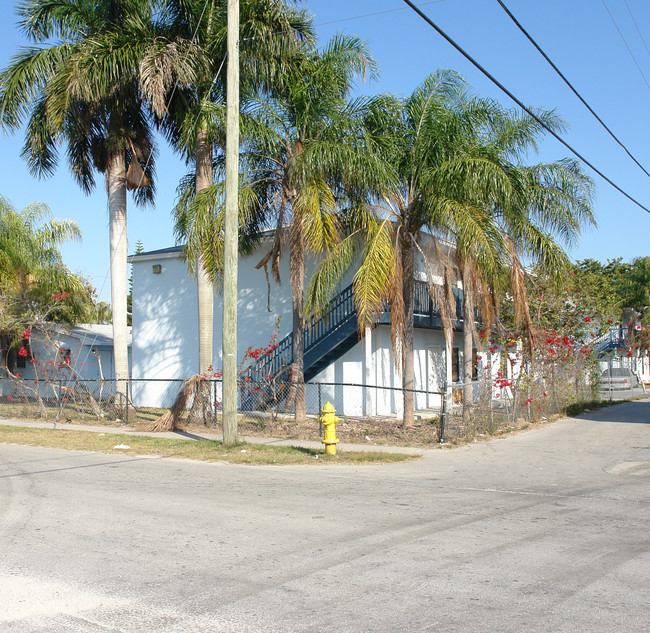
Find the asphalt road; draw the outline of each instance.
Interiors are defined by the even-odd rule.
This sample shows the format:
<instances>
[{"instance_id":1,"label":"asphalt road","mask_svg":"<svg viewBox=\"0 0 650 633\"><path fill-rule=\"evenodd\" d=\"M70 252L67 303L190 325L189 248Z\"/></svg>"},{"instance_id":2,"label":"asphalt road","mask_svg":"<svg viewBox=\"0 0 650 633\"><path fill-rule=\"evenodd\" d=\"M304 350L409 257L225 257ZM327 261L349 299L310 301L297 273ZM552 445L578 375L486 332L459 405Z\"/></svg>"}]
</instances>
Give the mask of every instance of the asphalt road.
<instances>
[{"instance_id":1,"label":"asphalt road","mask_svg":"<svg viewBox=\"0 0 650 633\"><path fill-rule=\"evenodd\" d=\"M430 451L422 461L406 465L347 467L245 467L156 458L141 458L0 445L0 629L3 633L64 632L252 632L379 632L583 633L644 632L650 631L650 402L628 403L512 437L460 449Z\"/></svg>"}]
</instances>

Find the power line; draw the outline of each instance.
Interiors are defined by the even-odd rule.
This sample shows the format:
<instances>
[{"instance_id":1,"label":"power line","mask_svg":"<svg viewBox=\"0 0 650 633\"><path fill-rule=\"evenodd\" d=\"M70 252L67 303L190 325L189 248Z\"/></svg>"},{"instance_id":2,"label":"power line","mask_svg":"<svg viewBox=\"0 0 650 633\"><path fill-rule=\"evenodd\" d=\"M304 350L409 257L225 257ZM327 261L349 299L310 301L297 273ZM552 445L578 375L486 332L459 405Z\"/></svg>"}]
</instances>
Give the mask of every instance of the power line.
<instances>
[{"instance_id":1,"label":"power line","mask_svg":"<svg viewBox=\"0 0 650 633\"><path fill-rule=\"evenodd\" d=\"M621 141L617 137L579 93L559 69L552 61L506 6L502 0L496 0L505 12L520 30L554 70L582 103L609 134L646 175L650 177L650 174Z\"/></svg>"},{"instance_id":2,"label":"power line","mask_svg":"<svg viewBox=\"0 0 650 633\"><path fill-rule=\"evenodd\" d=\"M382 15L399 12L406 11L406 8L399 7L391 9L357 15L330 21L313 24L313 28L357 20ZM429 0L431 1L419 3L418 6L426 6L440 3L446 0ZM289 30L275 31L270 35L281 35L293 32ZM243 41L251 41L259 38L259 35L247 38L242 38Z\"/></svg>"},{"instance_id":3,"label":"power line","mask_svg":"<svg viewBox=\"0 0 650 633\"><path fill-rule=\"evenodd\" d=\"M642 34L640 30L636 20L628 4L627 0L624 0L624 2L637 31L642 42L649 57L650 55L650 51Z\"/></svg>"},{"instance_id":4,"label":"power line","mask_svg":"<svg viewBox=\"0 0 650 633\"><path fill-rule=\"evenodd\" d=\"M316 27L345 22L350 21L392 13L404 11L407 10L404 8L396 8L364 14L320 23L313 25ZM419 3L420 7L444 2L446 0L431 0L431 1Z\"/></svg>"},{"instance_id":5,"label":"power line","mask_svg":"<svg viewBox=\"0 0 650 633\"><path fill-rule=\"evenodd\" d=\"M606 10L609 16L625 45L627 49L629 54L634 62L646 85L650 90L650 84L647 79L634 55L631 50L624 36L611 12L606 4L605 0L602 0L602 3Z\"/></svg>"},{"instance_id":6,"label":"power line","mask_svg":"<svg viewBox=\"0 0 650 633\"><path fill-rule=\"evenodd\" d=\"M645 211L650 214L650 209L639 202L621 188L570 145L560 136L545 123L519 99L468 53L414 4L409 0L402 0L460 53L493 83L549 133L572 153L615 189L636 205Z\"/></svg>"}]
</instances>

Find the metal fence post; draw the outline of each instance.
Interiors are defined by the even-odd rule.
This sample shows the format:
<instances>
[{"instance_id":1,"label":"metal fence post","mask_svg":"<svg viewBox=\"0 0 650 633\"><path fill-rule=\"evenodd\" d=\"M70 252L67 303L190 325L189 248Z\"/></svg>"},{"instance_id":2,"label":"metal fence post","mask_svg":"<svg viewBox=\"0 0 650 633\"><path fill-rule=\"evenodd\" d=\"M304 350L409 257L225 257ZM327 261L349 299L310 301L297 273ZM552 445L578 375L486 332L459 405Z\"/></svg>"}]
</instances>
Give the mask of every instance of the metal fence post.
<instances>
[{"instance_id":1,"label":"metal fence post","mask_svg":"<svg viewBox=\"0 0 650 633\"><path fill-rule=\"evenodd\" d=\"M446 381L444 385L444 390L442 394L442 398L440 420L440 425L439 442L440 444L444 443L444 437L446 420L447 408L447 395L448 385Z\"/></svg>"},{"instance_id":2,"label":"metal fence post","mask_svg":"<svg viewBox=\"0 0 650 633\"><path fill-rule=\"evenodd\" d=\"M128 425L129 421L129 388L130 382L128 379L126 382L126 391L125 412L124 418L125 420L125 424Z\"/></svg>"},{"instance_id":3,"label":"metal fence post","mask_svg":"<svg viewBox=\"0 0 650 633\"><path fill-rule=\"evenodd\" d=\"M322 384L318 383L318 407L319 421L322 411L322 402L321 385ZM322 439L324 433L323 428L323 424L319 422L319 435Z\"/></svg>"}]
</instances>

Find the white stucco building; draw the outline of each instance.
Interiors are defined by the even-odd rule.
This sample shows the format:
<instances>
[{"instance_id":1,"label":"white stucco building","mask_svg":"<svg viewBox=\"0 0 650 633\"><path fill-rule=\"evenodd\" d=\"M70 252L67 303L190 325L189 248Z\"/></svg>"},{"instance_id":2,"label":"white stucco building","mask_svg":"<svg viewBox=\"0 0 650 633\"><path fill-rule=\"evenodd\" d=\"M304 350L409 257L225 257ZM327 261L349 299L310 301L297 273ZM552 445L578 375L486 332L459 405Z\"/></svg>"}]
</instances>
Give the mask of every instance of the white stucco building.
<instances>
[{"instance_id":1,"label":"white stucco building","mask_svg":"<svg viewBox=\"0 0 650 633\"><path fill-rule=\"evenodd\" d=\"M145 406L169 406L175 392L166 381L170 379L188 378L198 372L198 329L196 280L190 277L180 246L133 255L130 259L133 266L133 309L132 390L135 404ZM403 394L383 388L401 388L402 381L392 355L390 328L387 315L359 341L358 334L329 359L323 358L308 371L306 357L305 378L310 383L321 383L322 403L330 399L338 411L348 416L400 414ZM251 255L240 256L238 283L238 358L250 347L257 348L268 344L280 316L278 342L290 333L292 326L288 254L282 257L280 265L281 286L270 279L270 295L264 270L254 268L269 250L271 233ZM458 321L451 358L446 359L444 338L439 319L432 313L427 294L420 292L421 313L416 318L414 340L415 410L438 408L447 368L456 374L462 365L462 321ZM222 326L222 299L217 291L214 306L214 367L221 368ZM307 384L307 408L314 409L316 385ZM422 282L425 278L422 262L418 260L416 278ZM352 280L351 272L341 285L343 290ZM426 253L428 236L422 236L422 247ZM307 281L314 264L308 265Z\"/></svg>"},{"instance_id":2,"label":"white stucco building","mask_svg":"<svg viewBox=\"0 0 650 633\"><path fill-rule=\"evenodd\" d=\"M28 352L21 356L16 350L3 350L3 356L13 375L19 378L30 387L37 385L42 397L49 398L57 391L56 385L66 383L75 379L86 383L91 390L95 384L106 380L102 388L105 393L114 391L113 334L112 325L98 324L80 324L73 326L51 324L46 328L33 328L28 339L23 339L23 346ZM15 380L0 380L0 395L6 396L20 392L20 387ZM128 329L129 363L131 366L131 328Z\"/></svg>"}]
</instances>

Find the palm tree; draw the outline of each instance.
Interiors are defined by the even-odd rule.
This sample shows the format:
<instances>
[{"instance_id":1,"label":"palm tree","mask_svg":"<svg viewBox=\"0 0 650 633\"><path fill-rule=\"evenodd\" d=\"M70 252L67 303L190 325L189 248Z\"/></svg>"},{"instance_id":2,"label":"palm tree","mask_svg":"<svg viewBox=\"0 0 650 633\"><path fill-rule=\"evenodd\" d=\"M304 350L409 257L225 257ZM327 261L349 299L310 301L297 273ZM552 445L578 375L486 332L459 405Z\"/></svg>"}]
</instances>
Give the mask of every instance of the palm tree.
<instances>
[{"instance_id":1,"label":"palm tree","mask_svg":"<svg viewBox=\"0 0 650 633\"><path fill-rule=\"evenodd\" d=\"M452 71L438 71L430 76L405 100L384 98L386 110L383 116L370 121L376 136L386 138L380 148L383 159L394 171L376 191L374 205L375 217L366 228L368 237L362 254L362 263L353 281L360 331L372 324L386 301L390 304L393 351L400 357L404 400L404 426L412 426L414 405L413 330L413 306L415 282L415 255L419 252L432 279L433 266L418 242L420 231L441 233L439 228L452 222L467 235L475 234L483 246L477 257L489 261L499 246L502 237L496 232L483 229L480 217L466 215L463 203L469 188L478 190L502 165L475 155L476 131L490 123L493 102L471 98L461 77ZM441 311L448 349L452 342L453 282L450 264L440 268L445 278L442 286L430 282L430 289ZM449 259L449 248L436 241L437 260ZM471 168L480 163L480 172Z\"/></svg>"},{"instance_id":2,"label":"palm tree","mask_svg":"<svg viewBox=\"0 0 650 633\"><path fill-rule=\"evenodd\" d=\"M494 104L489 129L479 130L475 138L474 161L466 164L476 172L485 161L497 167L480 187L464 186L465 195L459 198L460 214L436 219L437 229L446 231L456 246L456 262L462 278L464 309L464 415L468 416L472 401L471 377L474 345L477 341L473 317L477 296L481 300L477 306L488 331L495 311L493 297L504 274L509 277L508 289L515 302L515 313L531 341L532 329L523 280L523 261L528 265L537 264L558 278L569 265L569 260L560 243L571 245L577 240L584 225L594 223L591 202L592 183L575 161L563 160L554 163L529 166L520 164L530 151L536 149L544 128L528 115L522 115ZM550 129L560 129L563 123L554 112L540 112L536 114ZM470 232L464 229L468 221L473 228ZM461 180L477 177L468 173ZM498 240L488 239L489 235L499 236Z\"/></svg>"},{"instance_id":3,"label":"palm tree","mask_svg":"<svg viewBox=\"0 0 650 633\"><path fill-rule=\"evenodd\" d=\"M86 193L95 185L94 171L106 176L110 225L111 283L114 341L114 362L117 394L125 401L128 374L127 335L127 235L126 231L127 189L133 189L136 203L147 203L153 199L152 142L146 108L139 89L138 75L142 52L139 44L143 29L152 22L152 4L146 0L29 0L20 5L21 27L30 38L43 46L23 50L14 57L10 65L0 76L0 119L4 127L14 130L20 127L25 116L29 115L23 154L32 172L38 176L51 175L57 166L57 147L62 144L66 146L69 165L74 178ZM59 43L51 44L53 38L59 38Z\"/></svg>"},{"instance_id":4,"label":"palm tree","mask_svg":"<svg viewBox=\"0 0 650 633\"><path fill-rule=\"evenodd\" d=\"M452 71L438 71L432 75L406 100L384 99L384 114L369 121L379 138L384 137L380 150L386 163L394 167L394 175L375 192L374 219L370 215L361 266L353 279L360 331L372 324L386 302L390 303L393 350L401 359L404 400L404 426L413 422L413 310L415 255L420 255L429 279L430 292L441 312L447 348L448 374L453 332L452 317L456 307L452 290L458 276L463 280L465 376L471 375L476 294L481 298L481 312L488 325L493 315L492 287L507 268L519 282L522 274L519 253L544 259L549 265L563 261L561 250L541 228L549 228L571 236L577 222L571 211L591 217L582 197L584 178L574 164L520 168L511 159L520 157L536 140L540 126L530 118L518 118L492 101L469 96L464 81ZM320 281L337 275L351 259L346 245L313 278L310 302L318 302L319 287L332 287ZM417 241L421 230L433 237L435 267ZM539 113L551 125L558 124L552 113ZM439 237L453 242L454 258ZM433 283L434 267L443 279L442 285ZM525 313L525 301L517 303Z\"/></svg>"},{"instance_id":5,"label":"palm tree","mask_svg":"<svg viewBox=\"0 0 650 633\"><path fill-rule=\"evenodd\" d=\"M373 170L365 170L370 164L359 144L351 141L359 131L362 113L367 110L368 99L349 103L347 99L355 77L375 71L375 65L364 44L353 37L336 37L320 52L306 48L297 55L280 80L268 86L270 90L260 97L248 100L242 124L244 141L241 159L240 216L243 247L261 226L276 224L275 239L271 249L259 266L270 267L279 282L279 260L284 234L289 236L290 264L293 304L293 370L296 383L295 412L297 421L304 419L303 350L305 259L307 252L319 253L334 248L339 238L338 203L346 186L349 195ZM211 273L216 280L221 271L222 209L223 183L219 182L188 206L186 197L179 206L179 232L188 238L188 251L197 253L211 264Z\"/></svg>"},{"instance_id":6,"label":"palm tree","mask_svg":"<svg viewBox=\"0 0 650 633\"><path fill-rule=\"evenodd\" d=\"M295 383L295 417L298 422L305 420L306 410L304 384L305 267L307 255L331 252L338 247L343 230L341 205L353 203L356 191L375 176L377 167L368 153L366 140L360 132L362 119L373 109L372 100L348 101L355 78L376 72L376 66L364 43L353 37L337 36L330 41L321 52L311 51L287 78L282 92L272 99L255 103L250 112L255 124L244 158L252 184L260 187L261 210L274 219L276 228L273 246L260 264L270 267L279 283L279 262L283 231L288 235L292 297L292 378Z\"/></svg>"},{"instance_id":7,"label":"palm tree","mask_svg":"<svg viewBox=\"0 0 650 633\"><path fill-rule=\"evenodd\" d=\"M81 234L77 224L73 221L52 219L45 221L51 214L49 207L43 203L33 203L18 212L8 200L0 195L0 292L2 296L21 294L38 285L51 294L67 290L72 276L63 265L59 246L71 240L81 240Z\"/></svg>"},{"instance_id":8,"label":"palm tree","mask_svg":"<svg viewBox=\"0 0 650 633\"><path fill-rule=\"evenodd\" d=\"M150 100L164 133L176 149L194 168L192 176L186 180L180 208L185 208L197 197L197 204L214 199L213 171L222 159L225 150L226 4L218 0L169 0L162 4L161 29L152 36L148 44L149 50L141 65L141 86ZM272 0L243 0L240 4L240 87L243 97L258 90L268 90L278 82L298 46L312 38L310 22L305 13L294 9L291 2ZM207 372L213 363L213 256L192 247L193 241L186 252L189 270L197 276L199 336L199 373ZM180 236L185 236L181 221ZM192 183L192 195L186 188Z\"/></svg>"}]
</instances>

